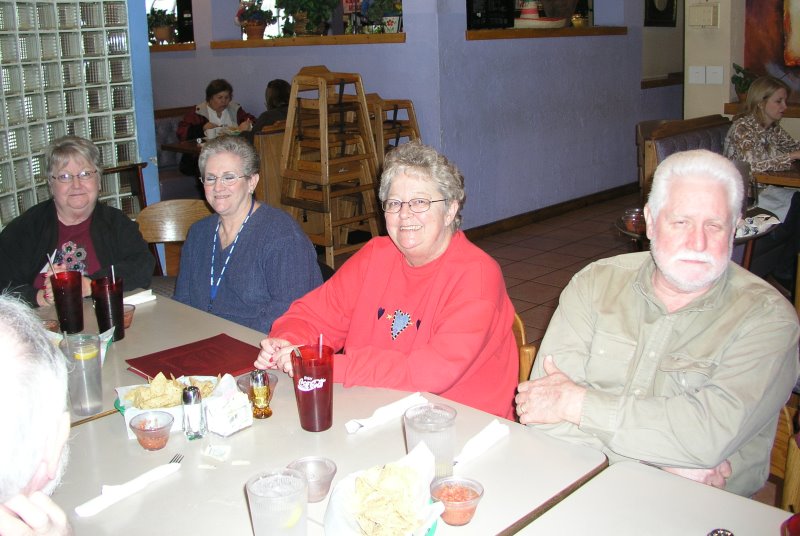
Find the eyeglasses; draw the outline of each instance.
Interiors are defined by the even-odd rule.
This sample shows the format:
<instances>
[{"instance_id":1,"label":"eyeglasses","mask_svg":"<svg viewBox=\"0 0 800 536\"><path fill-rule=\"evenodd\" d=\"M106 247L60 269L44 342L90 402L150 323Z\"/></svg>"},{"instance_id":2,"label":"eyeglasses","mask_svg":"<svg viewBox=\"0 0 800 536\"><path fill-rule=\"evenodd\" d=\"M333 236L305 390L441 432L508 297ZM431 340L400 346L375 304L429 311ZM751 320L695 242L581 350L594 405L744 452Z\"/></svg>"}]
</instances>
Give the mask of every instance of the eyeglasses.
<instances>
[{"instance_id":1,"label":"eyeglasses","mask_svg":"<svg viewBox=\"0 0 800 536\"><path fill-rule=\"evenodd\" d=\"M92 171L83 171L77 174L63 174L55 176L51 176L51 178L58 181L62 183L69 183L73 181L73 179L77 177L81 181L87 181L91 179L97 173L97 169Z\"/></svg>"},{"instance_id":2,"label":"eyeglasses","mask_svg":"<svg viewBox=\"0 0 800 536\"><path fill-rule=\"evenodd\" d=\"M237 176L231 173L232 174L225 174L221 177L217 177L213 175L209 175L204 177L199 178L200 182L205 186L212 186L219 180L223 186L230 186L239 179L244 178L248 178L252 175L243 175Z\"/></svg>"},{"instance_id":3,"label":"eyeglasses","mask_svg":"<svg viewBox=\"0 0 800 536\"><path fill-rule=\"evenodd\" d=\"M415 199L412 199L406 202L402 202L398 200L388 199L381 204L385 213L398 213L404 204L408 206L411 211L415 213L422 213L428 211L432 203L447 201L444 199L434 200L430 200L422 198Z\"/></svg>"}]
</instances>

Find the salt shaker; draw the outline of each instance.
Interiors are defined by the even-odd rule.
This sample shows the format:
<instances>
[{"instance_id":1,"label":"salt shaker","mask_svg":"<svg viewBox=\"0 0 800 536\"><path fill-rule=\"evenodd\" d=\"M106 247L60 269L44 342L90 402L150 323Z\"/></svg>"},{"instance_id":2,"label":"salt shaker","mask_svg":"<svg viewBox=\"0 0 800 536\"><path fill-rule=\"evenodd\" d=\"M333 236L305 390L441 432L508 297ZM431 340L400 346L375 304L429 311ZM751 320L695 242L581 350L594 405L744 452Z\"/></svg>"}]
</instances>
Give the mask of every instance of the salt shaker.
<instances>
[{"instance_id":1,"label":"salt shaker","mask_svg":"<svg viewBox=\"0 0 800 536\"><path fill-rule=\"evenodd\" d=\"M186 437L190 440L201 438L204 436L207 430L205 410L199 389L195 386L189 386L184 388L182 396L183 412L183 426Z\"/></svg>"}]
</instances>

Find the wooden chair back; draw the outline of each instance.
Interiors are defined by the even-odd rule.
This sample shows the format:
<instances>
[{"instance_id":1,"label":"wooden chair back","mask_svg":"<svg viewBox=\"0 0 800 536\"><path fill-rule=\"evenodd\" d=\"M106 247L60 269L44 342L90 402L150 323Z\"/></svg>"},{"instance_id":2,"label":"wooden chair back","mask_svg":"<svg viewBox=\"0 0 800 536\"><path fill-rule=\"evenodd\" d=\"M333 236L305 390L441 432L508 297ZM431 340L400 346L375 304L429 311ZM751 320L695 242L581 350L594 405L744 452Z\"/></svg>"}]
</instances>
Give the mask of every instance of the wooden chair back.
<instances>
[{"instance_id":1,"label":"wooden chair back","mask_svg":"<svg viewBox=\"0 0 800 536\"><path fill-rule=\"evenodd\" d=\"M512 328L517 344L519 352L519 382L528 381L534 363L537 351L536 345L527 342L527 338L524 324L519 315L515 314Z\"/></svg>"},{"instance_id":2,"label":"wooden chair back","mask_svg":"<svg viewBox=\"0 0 800 536\"><path fill-rule=\"evenodd\" d=\"M800 453L795 439L794 420L798 410L790 405L786 405L780 410L776 432L770 455L770 467L769 480L776 485L775 507L787 504L800 505L800 464ZM787 493L788 488L787 481L792 486L791 493ZM791 466L789 458L790 451L792 451Z\"/></svg>"},{"instance_id":3,"label":"wooden chair back","mask_svg":"<svg viewBox=\"0 0 800 536\"><path fill-rule=\"evenodd\" d=\"M282 179L280 165L285 126L285 121L278 121L272 125L264 127L261 132L254 133L253 141L260 158L259 181L255 193L258 200L277 208L284 208L280 201Z\"/></svg>"},{"instance_id":4,"label":"wooden chair back","mask_svg":"<svg viewBox=\"0 0 800 536\"><path fill-rule=\"evenodd\" d=\"M155 251L152 245L159 244L182 243L186 238L189 229L193 223L213 213L205 201L193 199L178 199L162 201L146 207L141 211L136 219L143 237L151 246L151 250ZM176 255L167 254L167 274L175 275L179 266L180 256L180 248L175 249ZM157 262L156 270L163 272L158 255L155 255Z\"/></svg>"}]
</instances>

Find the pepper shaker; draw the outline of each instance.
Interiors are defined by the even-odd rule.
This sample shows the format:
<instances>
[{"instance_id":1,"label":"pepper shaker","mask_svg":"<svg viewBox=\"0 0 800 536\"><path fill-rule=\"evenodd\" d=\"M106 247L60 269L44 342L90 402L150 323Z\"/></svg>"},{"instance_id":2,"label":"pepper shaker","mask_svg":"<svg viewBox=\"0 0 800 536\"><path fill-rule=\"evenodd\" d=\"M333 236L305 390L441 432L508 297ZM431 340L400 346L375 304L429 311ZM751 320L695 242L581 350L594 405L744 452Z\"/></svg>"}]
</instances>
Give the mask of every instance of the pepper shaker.
<instances>
[{"instance_id":1,"label":"pepper shaker","mask_svg":"<svg viewBox=\"0 0 800 536\"><path fill-rule=\"evenodd\" d=\"M184 387L182 395L183 413L183 426L186 437L190 440L201 438L205 435L207 428L204 404L202 400L200 390L195 386Z\"/></svg>"}]
</instances>

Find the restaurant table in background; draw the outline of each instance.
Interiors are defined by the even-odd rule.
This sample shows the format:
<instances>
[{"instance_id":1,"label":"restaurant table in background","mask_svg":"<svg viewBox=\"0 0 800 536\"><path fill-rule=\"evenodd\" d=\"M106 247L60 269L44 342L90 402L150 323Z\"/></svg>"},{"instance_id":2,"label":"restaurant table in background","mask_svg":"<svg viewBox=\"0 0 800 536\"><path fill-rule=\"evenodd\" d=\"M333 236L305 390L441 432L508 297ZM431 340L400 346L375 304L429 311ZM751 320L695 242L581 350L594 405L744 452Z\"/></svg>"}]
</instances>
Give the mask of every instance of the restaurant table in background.
<instances>
[{"instance_id":1,"label":"restaurant table in background","mask_svg":"<svg viewBox=\"0 0 800 536\"><path fill-rule=\"evenodd\" d=\"M173 143L161 144L161 150L167 151L171 151L184 154L190 154L199 156L202 148L202 143L199 143L195 140L186 140Z\"/></svg>"},{"instance_id":2,"label":"restaurant table in background","mask_svg":"<svg viewBox=\"0 0 800 536\"><path fill-rule=\"evenodd\" d=\"M760 184L798 188L800 188L800 170L793 166L793 169L784 171L754 172L752 175L754 180Z\"/></svg>"},{"instance_id":3,"label":"restaurant table in background","mask_svg":"<svg viewBox=\"0 0 800 536\"><path fill-rule=\"evenodd\" d=\"M376 408L406 397L409 393L377 388L334 386L333 425L327 432L308 432L301 430L291 382L285 374L280 374L271 405L274 415L226 438L210 433L201 440L188 441L181 432L172 433L165 449L151 452L143 450L135 440L128 439L122 415L102 417L72 429L70 461L62 484L52 498L67 512L76 535L127 534L137 527L148 534L239 535L252 533L244 486L249 477L265 469L283 467L297 458L313 455L329 457L339 466L333 485L351 473L396 460L406 455L401 417L380 426L349 435L343 426L349 419L369 417ZM486 490L472 522L464 527L452 527L439 520L436 534L511 534L607 466L605 456L595 449L564 442L507 420L511 433L479 457L456 465L454 473L479 480ZM73 508L98 495L103 484L120 484L170 460L177 453L185 455L179 471L89 518L77 518ZM432 395L423 394L430 402L444 402L457 409L457 449L497 417ZM324 501L309 505L309 534L321 534L329 495ZM211 446L231 449L224 462L204 455L204 449Z\"/></svg>"},{"instance_id":4,"label":"restaurant table in background","mask_svg":"<svg viewBox=\"0 0 800 536\"><path fill-rule=\"evenodd\" d=\"M114 404L116 397L115 387L145 383L143 378L129 371L126 360L182 345L223 333L257 347L264 334L162 296L158 296L157 300L137 305L132 326L126 330L126 336L123 340L112 343L107 352L103 366L102 378L103 396L102 411L99 416L115 413ZM91 299L84 299L84 332L97 334L97 324ZM55 310L53 306L40 308L37 311L42 318L55 318ZM84 418L73 416L73 425L78 424L97 417ZM254 360L258 350L254 350Z\"/></svg>"},{"instance_id":5,"label":"restaurant table in background","mask_svg":"<svg viewBox=\"0 0 800 536\"><path fill-rule=\"evenodd\" d=\"M736 536L761 535L780 536L780 524L793 514L753 500L671 474L654 467L634 462L620 462L609 467L519 533L526 536L562 534L596 534L622 536L657 535L707 535L715 529L726 529Z\"/></svg>"}]
</instances>

